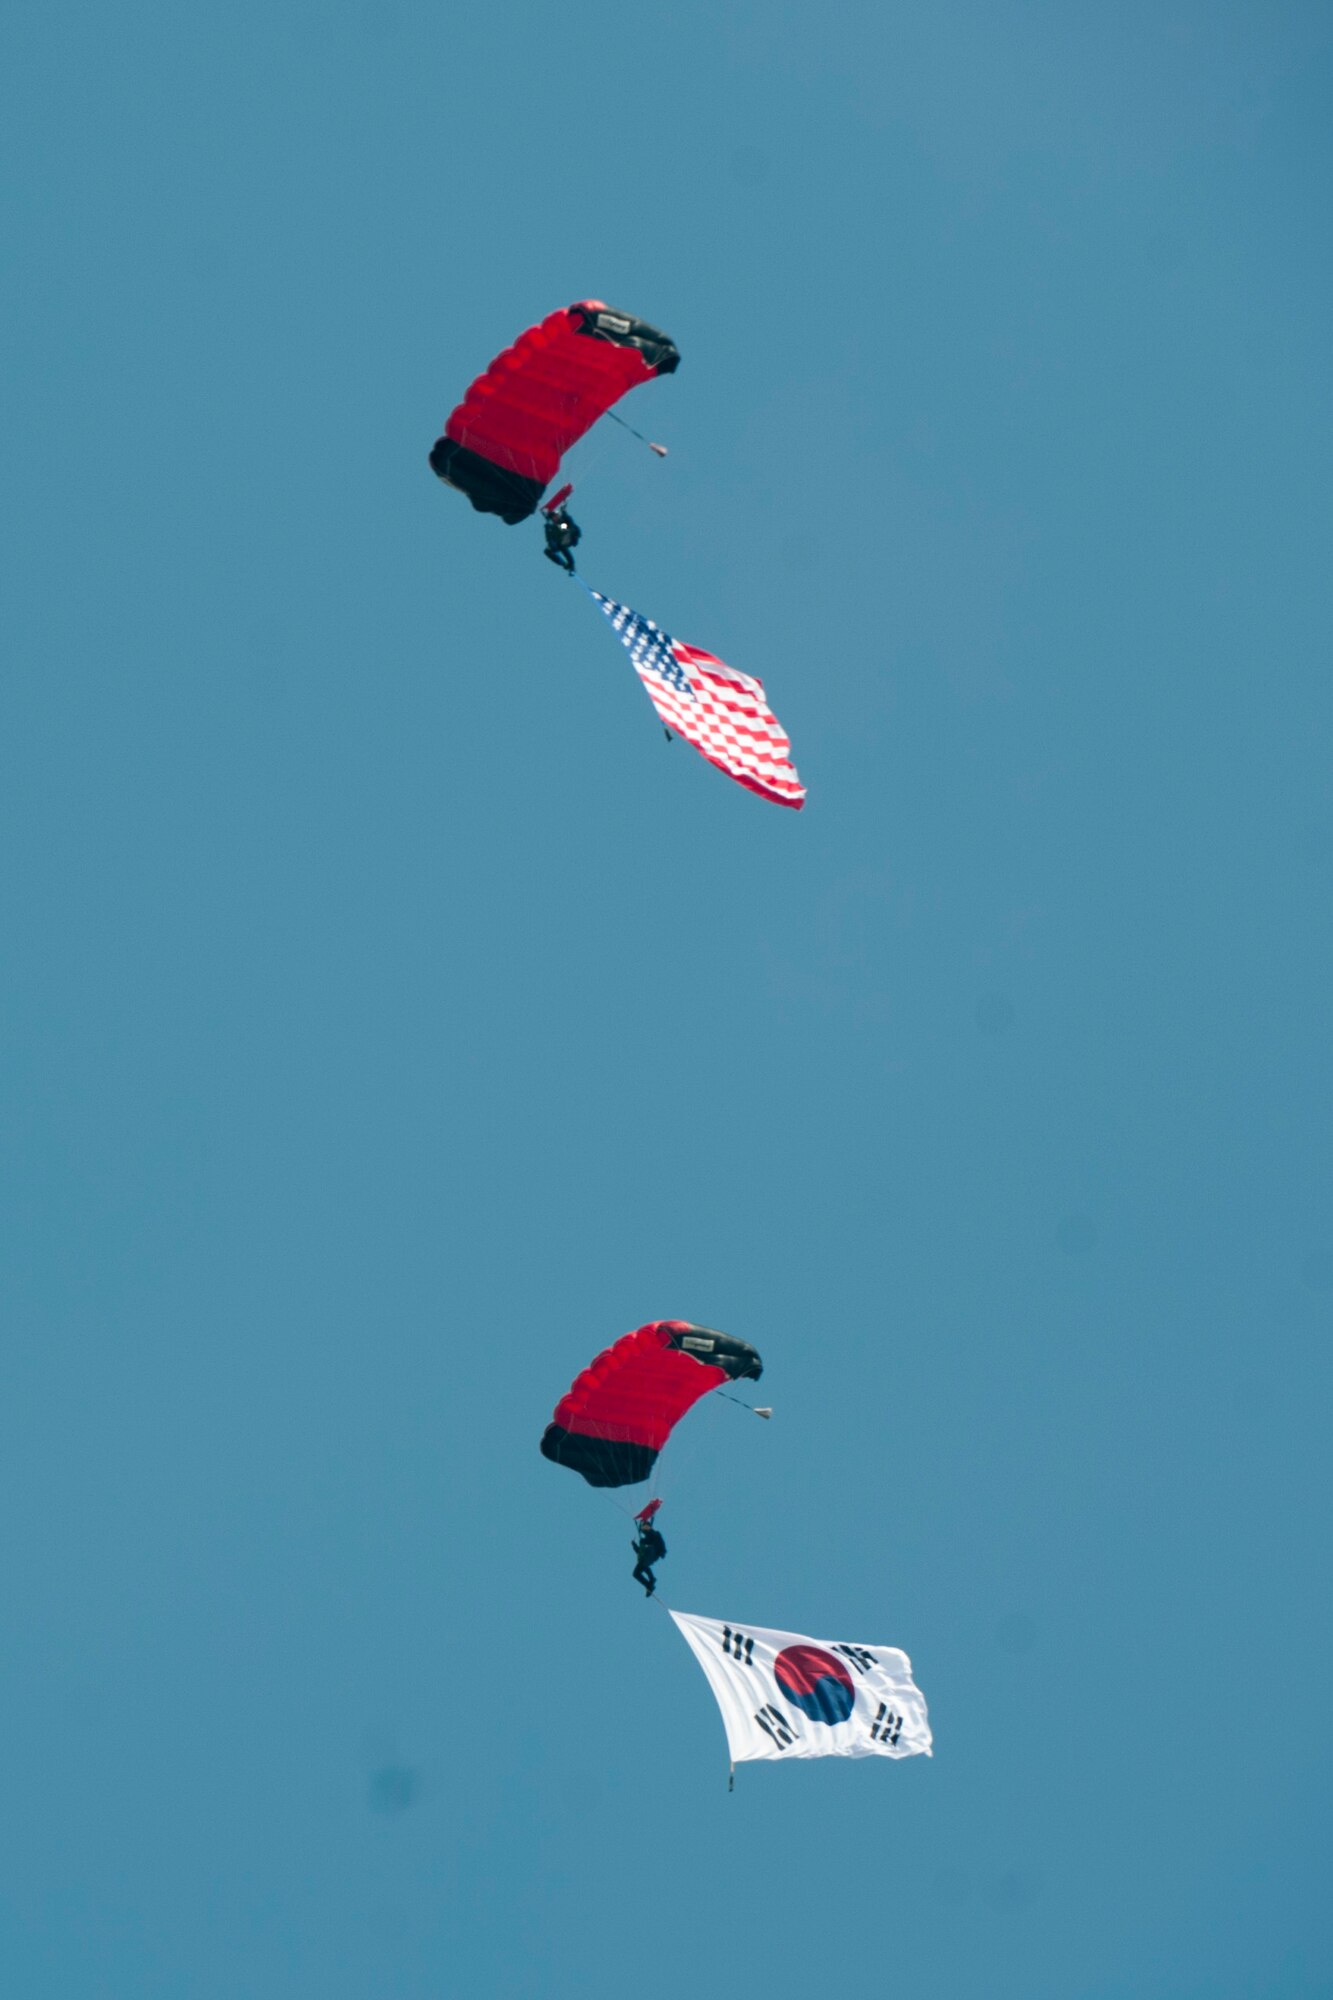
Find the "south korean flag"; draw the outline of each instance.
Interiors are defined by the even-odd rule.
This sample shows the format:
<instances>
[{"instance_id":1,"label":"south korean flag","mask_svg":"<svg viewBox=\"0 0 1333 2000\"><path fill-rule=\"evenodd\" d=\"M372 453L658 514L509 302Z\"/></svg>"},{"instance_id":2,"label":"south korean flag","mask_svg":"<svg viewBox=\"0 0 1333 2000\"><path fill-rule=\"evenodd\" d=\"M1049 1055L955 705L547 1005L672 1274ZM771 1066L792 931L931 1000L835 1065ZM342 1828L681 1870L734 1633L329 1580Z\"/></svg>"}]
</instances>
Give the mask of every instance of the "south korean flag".
<instances>
[{"instance_id":1,"label":"south korean flag","mask_svg":"<svg viewBox=\"0 0 1333 2000\"><path fill-rule=\"evenodd\" d=\"M741 1626L674 1611L670 1613L701 1665L722 1712L732 1762L837 1756L882 1756L896 1758L933 1753L925 1700L911 1678L911 1663L903 1652L887 1646L816 1640L798 1634L749 1625Z\"/></svg>"}]
</instances>

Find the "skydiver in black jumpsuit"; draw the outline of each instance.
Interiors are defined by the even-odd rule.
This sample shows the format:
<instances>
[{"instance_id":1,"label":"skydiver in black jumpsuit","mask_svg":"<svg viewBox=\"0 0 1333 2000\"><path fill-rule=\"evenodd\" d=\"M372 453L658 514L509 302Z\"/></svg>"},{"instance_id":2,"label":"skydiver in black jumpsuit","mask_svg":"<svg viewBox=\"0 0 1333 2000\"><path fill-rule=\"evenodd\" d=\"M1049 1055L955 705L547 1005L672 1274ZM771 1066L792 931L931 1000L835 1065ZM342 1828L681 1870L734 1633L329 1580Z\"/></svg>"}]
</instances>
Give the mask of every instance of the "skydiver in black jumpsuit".
<instances>
[{"instance_id":1,"label":"skydiver in black jumpsuit","mask_svg":"<svg viewBox=\"0 0 1333 2000\"><path fill-rule=\"evenodd\" d=\"M575 573L573 550L581 539L581 531L563 505L547 513L544 522L546 544L544 553L547 558L571 574Z\"/></svg>"},{"instance_id":2,"label":"skydiver in black jumpsuit","mask_svg":"<svg viewBox=\"0 0 1333 2000\"><path fill-rule=\"evenodd\" d=\"M667 1547L661 1533L649 1523L643 1523L638 1529L635 1541L632 1546L637 1559L633 1575L634 1580L642 1585L647 1596L652 1597L656 1588L653 1566L667 1555Z\"/></svg>"}]
</instances>

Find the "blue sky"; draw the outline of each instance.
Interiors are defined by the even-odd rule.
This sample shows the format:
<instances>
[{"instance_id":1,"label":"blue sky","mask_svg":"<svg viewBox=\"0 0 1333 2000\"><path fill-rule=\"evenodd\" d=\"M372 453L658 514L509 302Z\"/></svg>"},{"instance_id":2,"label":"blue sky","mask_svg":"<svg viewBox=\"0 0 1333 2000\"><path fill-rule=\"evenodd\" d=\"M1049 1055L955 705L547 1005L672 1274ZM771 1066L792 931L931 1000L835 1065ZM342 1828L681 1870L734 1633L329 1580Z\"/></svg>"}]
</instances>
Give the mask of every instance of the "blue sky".
<instances>
[{"instance_id":1,"label":"blue sky","mask_svg":"<svg viewBox=\"0 0 1333 2000\"><path fill-rule=\"evenodd\" d=\"M0 1955L22 2000L665 1995L839 1991L1050 2000L1327 1994L1329 1226L1330 23L1316 5L541 7L14 5L0 26L4 387L0 1408L7 1559ZM746 1769L728 1798L721 1724L687 1649L632 1586L624 1517L535 1450L554 1398L593 1351L648 1317L721 1325L764 1351L771 1426L715 1402L692 1416L665 1466L666 1597L685 1610L904 1647L932 1707L933 1761ZM811 793L801 817L767 808L661 737L622 650L525 529L478 518L428 475L426 449L469 378L526 323L591 294L665 326L685 359L627 410L671 455L595 435L573 464L589 580L765 681Z\"/></svg>"}]
</instances>

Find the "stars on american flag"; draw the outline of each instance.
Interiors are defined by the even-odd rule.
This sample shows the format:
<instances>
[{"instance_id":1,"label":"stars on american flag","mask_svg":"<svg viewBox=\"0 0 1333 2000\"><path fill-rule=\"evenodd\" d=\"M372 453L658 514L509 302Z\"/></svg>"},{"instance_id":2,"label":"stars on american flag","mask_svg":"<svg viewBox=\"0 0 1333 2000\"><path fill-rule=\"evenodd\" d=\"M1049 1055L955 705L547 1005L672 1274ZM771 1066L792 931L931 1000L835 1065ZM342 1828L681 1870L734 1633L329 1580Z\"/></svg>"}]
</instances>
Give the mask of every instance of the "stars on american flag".
<instances>
[{"instance_id":1,"label":"stars on american flag","mask_svg":"<svg viewBox=\"0 0 1333 2000\"><path fill-rule=\"evenodd\" d=\"M610 619L613 628L622 639L641 678L654 673L687 700L696 699L687 674L674 652L672 639L653 622L627 607L606 599L594 590L593 595Z\"/></svg>"}]
</instances>

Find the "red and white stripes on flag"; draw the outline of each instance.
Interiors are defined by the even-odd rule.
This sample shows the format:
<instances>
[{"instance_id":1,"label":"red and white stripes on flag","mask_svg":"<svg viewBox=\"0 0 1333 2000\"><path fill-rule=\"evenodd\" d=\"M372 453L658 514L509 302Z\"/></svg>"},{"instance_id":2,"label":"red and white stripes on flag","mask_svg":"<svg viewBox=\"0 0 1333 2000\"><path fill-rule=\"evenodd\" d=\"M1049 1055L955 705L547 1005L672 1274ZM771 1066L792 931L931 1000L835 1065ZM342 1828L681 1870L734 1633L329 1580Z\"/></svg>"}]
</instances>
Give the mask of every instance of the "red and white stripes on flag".
<instances>
[{"instance_id":1,"label":"red and white stripes on flag","mask_svg":"<svg viewBox=\"0 0 1333 2000\"><path fill-rule=\"evenodd\" d=\"M710 762L741 785L778 804L800 810L807 796L790 757L790 742L767 703L761 681L731 668L710 653L675 640L635 611L586 586L624 644L664 726L692 744Z\"/></svg>"}]
</instances>

